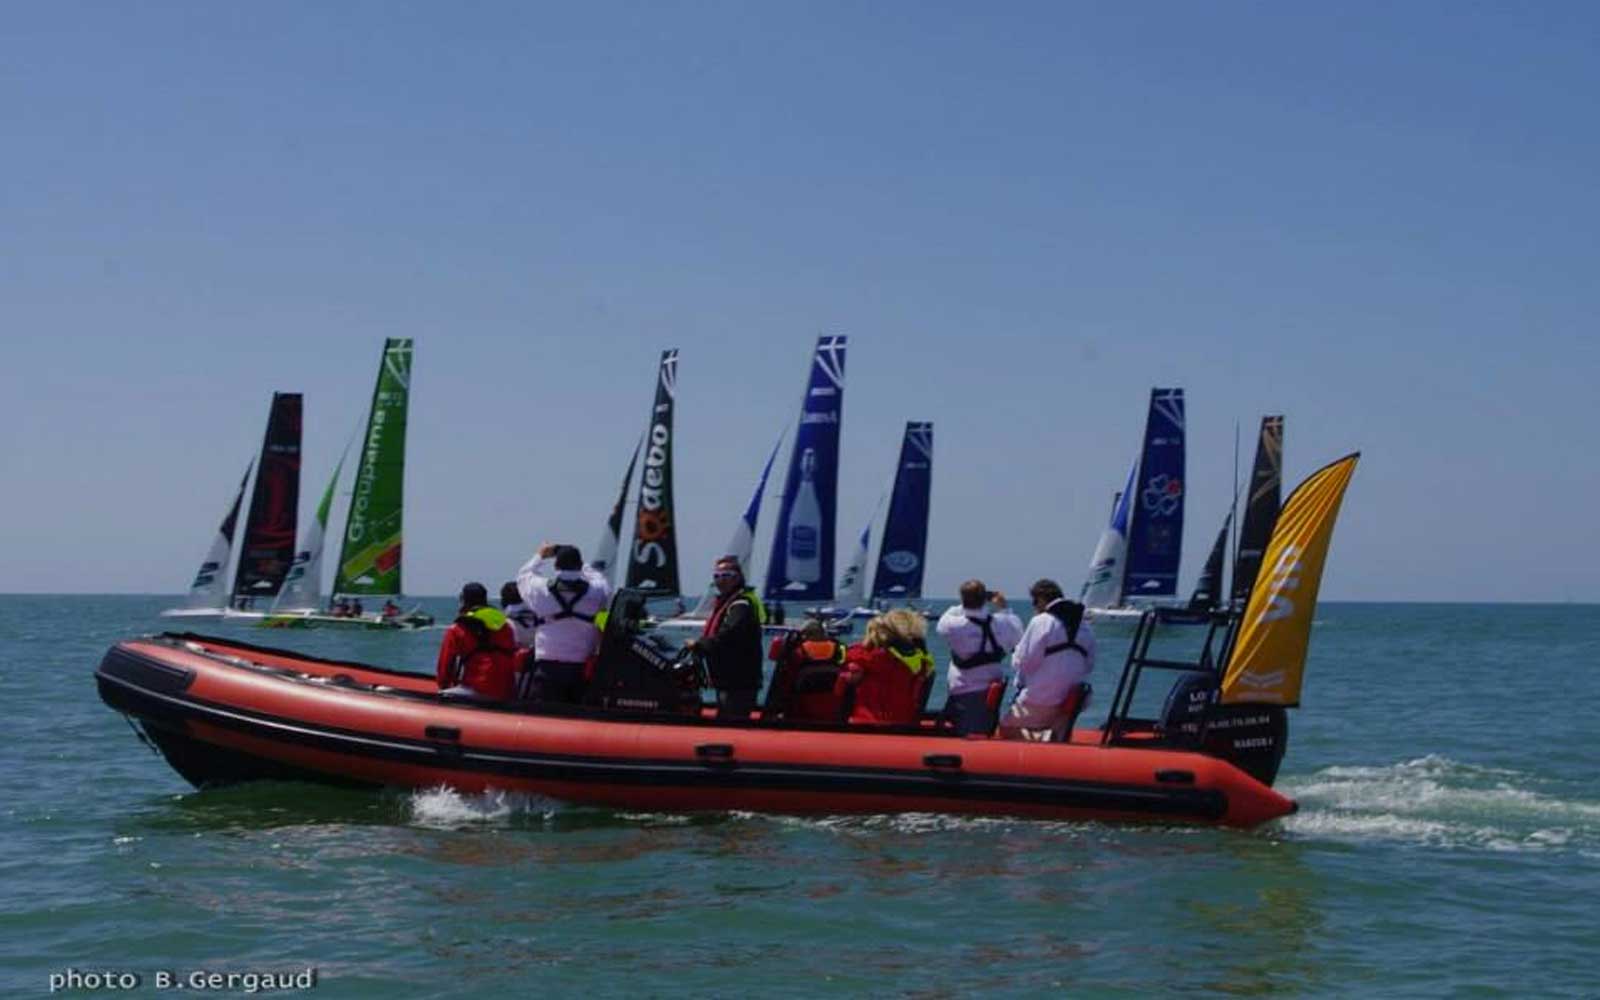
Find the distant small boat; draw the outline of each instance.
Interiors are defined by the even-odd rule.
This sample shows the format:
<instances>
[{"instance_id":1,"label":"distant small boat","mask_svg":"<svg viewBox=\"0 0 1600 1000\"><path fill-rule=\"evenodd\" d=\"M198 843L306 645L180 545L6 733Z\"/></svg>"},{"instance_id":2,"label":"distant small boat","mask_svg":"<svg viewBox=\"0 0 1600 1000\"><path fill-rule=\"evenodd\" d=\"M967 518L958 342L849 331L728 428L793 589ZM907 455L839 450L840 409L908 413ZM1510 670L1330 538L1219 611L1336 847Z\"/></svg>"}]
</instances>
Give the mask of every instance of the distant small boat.
<instances>
[{"instance_id":1,"label":"distant small boat","mask_svg":"<svg viewBox=\"0 0 1600 1000\"><path fill-rule=\"evenodd\" d=\"M841 578L836 605L810 611L823 618L871 618L898 602L906 605L922 596L929 523L933 453L933 424L929 422L908 422L905 427L872 584L870 604L863 602L871 523L862 531L854 556Z\"/></svg>"},{"instance_id":2,"label":"distant small boat","mask_svg":"<svg viewBox=\"0 0 1600 1000\"><path fill-rule=\"evenodd\" d=\"M302 396L298 393L274 393L260 455L252 466L255 472L243 537L240 541L231 591L224 592L222 585L233 546L235 525L247 482L251 479L249 470L228 513L205 556L183 606L162 612L165 617L220 617L232 611L252 611L257 601L270 601L278 596L293 563L300 476L302 421Z\"/></svg>"},{"instance_id":3,"label":"distant small boat","mask_svg":"<svg viewBox=\"0 0 1600 1000\"><path fill-rule=\"evenodd\" d=\"M655 393L643 447L644 462L639 481L639 490L632 543L624 558L626 586L652 597L678 597L681 593L675 510L673 500L673 422L679 351L670 349L662 352L657 372Z\"/></svg>"},{"instance_id":4,"label":"distant small boat","mask_svg":"<svg viewBox=\"0 0 1600 1000\"><path fill-rule=\"evenodd\" d=\"M1080 597L1091 620L1136 622L1151 603L1175 595L1181 554L1185 488L1185 418L1182 388L1154 388L1151 394L1144 437L1138 461L1130 470L1124 489L1114 498L1110 520L1098 544Z\"/></svg>"},{"instance_id":5,"label":"distant small boat","mask_svg":"<svg viewBox=\"0 0 1600 1000\"><path fill-rule=\"evenodd\" d=\"M333 587L333 601L382 600L400 606L403 593L403 505L409 395L414 349L410 338L390 338L385 341L360 449ZM433 618L414 606L411 610L388 615L365 610L360 614L334 614L310 607L277 610L261 619L265 627L294 627L413 628L433 624ZM322 498L324 506L330 503L332 484ZM319 507L319 523L325 528L324 509ZM320 545L315 555L320 563Z\"/></svg>"},{"instance_id":6,"label":"distant small boat","mask_svg":"<svg viewBox=\"0 0 1600 1000\"><path fill-rule=\"evenodd\" d=\"M839 449L847 340L844 336L820 336L813 353L772 544L763 596L766 601L825 602L833 598L834 586Z\"/></svg>"}]
</instances>

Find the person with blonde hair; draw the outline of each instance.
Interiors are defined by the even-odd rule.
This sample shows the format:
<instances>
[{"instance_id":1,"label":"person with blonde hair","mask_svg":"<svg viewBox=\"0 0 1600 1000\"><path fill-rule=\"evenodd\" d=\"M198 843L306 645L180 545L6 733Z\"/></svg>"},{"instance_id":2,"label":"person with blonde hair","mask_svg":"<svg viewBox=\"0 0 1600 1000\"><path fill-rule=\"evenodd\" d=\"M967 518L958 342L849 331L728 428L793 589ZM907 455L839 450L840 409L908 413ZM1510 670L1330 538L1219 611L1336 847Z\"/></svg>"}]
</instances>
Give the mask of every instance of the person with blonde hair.
<instances>
[{"instance_id":1,"label":"person with blonde hair","mask_svg":"<svg viewBox=\"0 0 1600 1000\"><path fill-rule=\"evenodd\" d=\"M925 645L926 624L920 613L904 608L888 611L868 621L863 641L853 645L846 652L844 683L854 691L854 704L848 720L854 723L916 725L934 670L934 662Z\"/></svg>"}]
</instances>

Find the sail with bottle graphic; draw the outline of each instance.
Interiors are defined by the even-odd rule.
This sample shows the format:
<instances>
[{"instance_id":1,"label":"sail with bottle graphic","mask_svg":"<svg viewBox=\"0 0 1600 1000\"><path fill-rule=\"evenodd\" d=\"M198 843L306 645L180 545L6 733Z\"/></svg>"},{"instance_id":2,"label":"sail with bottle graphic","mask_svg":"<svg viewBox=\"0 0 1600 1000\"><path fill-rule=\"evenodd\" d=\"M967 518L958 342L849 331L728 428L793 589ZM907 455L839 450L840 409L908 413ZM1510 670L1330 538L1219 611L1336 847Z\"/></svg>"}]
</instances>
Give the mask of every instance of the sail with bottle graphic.
<instances>
[{"instance_id":1,"label":"sail with bottle graphic","mask_svg":"<svg viewBox=\"0 0 1600 1000\"><path fill-rule=\"evenodd\" d=\"M399 596L402 592L402 522L406 432L414 342L408 338L392 338L385 341L353 485L333 591L334 596Z\"/></svg>"},{"instance_id":2,"label":"sail with bottle graphic","mask_svg":"<svg viewBox=\"0 0 1600 1000\"><path fill-rule=\"evenodd\" d=\"M633 541L627 559L626 586L650 596L675 596L681 593L677 548L672 476L673 414L678 358L678 350L670 349L662 353L649 426L644 444L644 465L641 475Z\"/></svg>"},{"instance_id":3,"label":"sail with bottle graphic","mask_svg":"<svg viewBox=\"0 0 1600 1000\"><path fill-rule=\"evenodd\" d=\"M1182 542L1185 484L1185 426L1184 397L1182 388L1152 388L1139 472L1130 501L1130 527L1121 604L1129 598L1165 597L1176 593Z\"/></svg>"},{"instance_id":4,"label":"sail with bottle graphic","mask_svg":"<svg viewBox=\"0 0 1600 1000\"><path fill-rule=\"evenodd\" d=\"M613 578L613 569L619 547L622 524L627 497L636 465L642 446L641 438L629 462L615 503L608 518L601 537L588 564L589 568L601 574L610 582Z\"/></svg>"},{"instance_id":5,"label":"sail with bottle graphic","mask_svg":"<svg viewBox=\"0 0 1600 1000\"><path fill-rule=\"evenodd\" d=\"M933 424L929 422L907 422L905 430L872 588L873 598L904 599L921 598L930 514L931 477L933 454Z\"/></svg>"},{"instance_id":6,"label":"sail with bottle graphic","mask_svg":"<svg viewBox=\"0 0 1600 1000\"><path fill-rule=\"evenodd\" d=\"M255 599L277 597L294 559L299 495L302 422L302 396L298 393L274 393L267 429L256 465L256 475L239 555L233 590L234 605L243 605Z\"/></svg>"},{"instance_id":7,"label":"sail with bottle graphic","mask_svg":"<svg viewBox=\"0 0 1600 1000\"><path fill-rule=\"evenodd\" d=\"M819 337L813 354L769 560L764 596L769 599L829 600L833 597L839 446L847 337L835 335Z\"/></svg>"}]
</instances>

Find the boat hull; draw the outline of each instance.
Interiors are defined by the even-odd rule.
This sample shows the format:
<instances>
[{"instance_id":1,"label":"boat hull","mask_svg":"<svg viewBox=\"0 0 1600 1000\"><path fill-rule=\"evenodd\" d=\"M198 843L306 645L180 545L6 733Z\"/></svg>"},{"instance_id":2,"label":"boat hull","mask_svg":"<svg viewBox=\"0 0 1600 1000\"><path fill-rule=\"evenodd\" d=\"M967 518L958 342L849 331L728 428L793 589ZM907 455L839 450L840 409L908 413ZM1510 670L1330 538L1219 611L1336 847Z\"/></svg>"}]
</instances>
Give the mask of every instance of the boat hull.
<instances>
[{"instance_id":1,"label":"boat hull","mask_svg":"<svg viewBox=\"0 0 1600 1000\"><path fill-rule=\"evenodd\" d=\"M718 723L704 717L622 717L578 710L560 716L500 705L466 705L440 700L430 678L348 663L329 662L217 639L172 636L122 642L107 652L96 675L103 701L134 718L180 774L198 786L267 778L307 779L338 784L419 788L447 786L469 793L500 788L611 808L676 811L737 810L798 814L930 812L1070 819L1177 822L1251 826L1294 811L1294 803L1224 761L1188 751L1099 746L1096 732L1080 732L1072 744L1042 744L962 738L928 732Z\"/></svg>"}]
</instances>

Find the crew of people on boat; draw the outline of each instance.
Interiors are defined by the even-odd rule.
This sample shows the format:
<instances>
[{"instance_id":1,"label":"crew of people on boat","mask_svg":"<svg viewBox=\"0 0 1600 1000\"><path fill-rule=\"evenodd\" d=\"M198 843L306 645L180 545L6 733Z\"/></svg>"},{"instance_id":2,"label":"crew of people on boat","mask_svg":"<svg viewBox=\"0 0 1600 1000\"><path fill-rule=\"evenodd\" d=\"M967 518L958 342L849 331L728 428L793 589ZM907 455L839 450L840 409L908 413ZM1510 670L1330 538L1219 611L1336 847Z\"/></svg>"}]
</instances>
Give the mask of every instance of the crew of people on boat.
<instances>
[{"instance_id":1,"label":"crew of people on boat","mask_svg":"<svg viewBox=\"0 0 1600 1000\"><path fill-rule=\"evenodd\" d=\"M684 654L699 659L715 696L718 720L759 719L790 724L917 726L924 720L936 672L922 613L909 608L890 609L868 620L862 640L846 647L816 618L781 634L763 649L762 628L769 616L736 557L724 555L713 566L714 601L701 633L684 643ZM545 542L500 593L501 608L490 607L485 585L474 582L461 588L458 616L445 634L437 662L437 680L443 697L558 705L579 705L593 676L613 591L604 575L586 567L577 546ZM1080 604L1066 598L1057 582L1043 578L1029 588L1034 614L1025 626L1003 595L972 579L960 585L960 603L942 613L935 628L950 650L945 706L933 718L938 726L962 736L995 736L1006 739L1061 740L1085 702L1095 657L1094 636ZM1014 671L1018 693L1002 714L1008 656ZM774 664L764 703L761 697L765 659Z\"/></svg>"},{"instance_id":2,"label":"crew of people on boat","mask_svg":"<svg viewBox=\"0 0 1600 1000\"><path fill-rule=\"evenodd\" d=\"M329 609L330 616L338 618L358 618L363 616L364 608L359 598L336 597L330 604Z\"/></svg>"}]
</instances>

